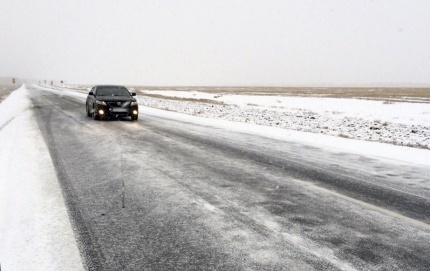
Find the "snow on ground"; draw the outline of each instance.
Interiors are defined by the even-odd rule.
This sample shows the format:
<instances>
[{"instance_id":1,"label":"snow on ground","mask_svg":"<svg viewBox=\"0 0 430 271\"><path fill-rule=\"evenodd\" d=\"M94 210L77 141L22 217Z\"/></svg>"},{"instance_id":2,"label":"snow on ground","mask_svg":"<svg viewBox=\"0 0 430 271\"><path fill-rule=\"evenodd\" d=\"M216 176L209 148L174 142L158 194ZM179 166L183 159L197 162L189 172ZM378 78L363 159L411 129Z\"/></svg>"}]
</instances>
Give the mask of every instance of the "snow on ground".
<instances>
[{"instance_id":1,"label":"snow on ground","mask_svg":"<svg viewBox=\"0 0 430 271\"><path fill-rule=\"evenodd\" d=\"M389 102L352 99L278 96L222 94L217 94L193 91L155 91L148 90L140 92L171 97L191 99L196 101L164 99L144 96L138 98L141 105L198 116L277 127L288 129L369 141L374 141L406 146L430 149L430 104L425 103ZM199 102L199 99L210 100L215 103Z\"/></svg>"},{"instance_id":2,"label":"snow on ground","mask_svg":"<svg viewBox=\"0 0 430 271\"><path fill-rule=\"evenodd\" d=\"M47 148L30 109L31 104L28 98L28 91L24 86L14 92L0 104L0 265L3 270L84 270L61 192L56 177L55 171Z\"/></svg>"},{"instance_id":3,"label":"snow on ground","mask_svg":"<svg viewBox=\"0 0 430 271\"><path fill-rule=\"evenodd\" d=\"M77 270L82 269L73 258L80 259L77 250L67 246L71 244L75 247L73 236L49 156L48 152L29 110L23 110L30 107L26 98L27 90L21 89L14 93L0 105L0 155L0 227L1 231L0 242L0 260L4 270ZM142 96L140 110L141 114L138 123L145 125L144 117L155 116L160 120L167 119L177 120L179 126L181 122L188 122L203 126L209 126L238 132L239 138L241 133L257 135L276 139L287 142L295 142L317 146L323 150L334 152L354 153L374 158L392 162L393 168L398 163L410 165L422 165L430 167L430 154L429 150L364 141L319 134L303 132L286 129L191 115L142 106L148 98ZM84 102L87 94L79 92L41 88L60 96L74 97L82 102L82 118L86 118ZM273 228L277 226L268 220L265 226ZM295 241L302 241L295 236L286 236ZM308 247L315 250L313 244L304 243ZM185 105L179 103L177 107ZM15 141L19 144L10 144Z\"/></svg>"},{"instance_id":4,"label":"snow on ground","mask_svg":"<svg viewBox=\"0 0 430 271\"><path fill-rule=\"evenodd\" d=\"M28 91L24 85L0 104L0 264L3 270L83 270L82 263L49 153L32 114ZM384 106L394 106L398 104L367 103L367 101L348 101L350 106L335 104L332 100L317 99L313 102L307 98L275 101L279 108L270 108L277 97L270 97L266 99L246 100L239 97L224 97L225 105L170 100L139 96L141 119L149 115L206 125L283 140L303 143L341 152L356 153L397 163L416 164L430 167L430 150L420 149L330 136L329 132L320 135L314 127L313 133L294 131L293 128L304 131L313 121L323 125L322 119L327 118L327 130L335 128L336 120L347 116L354 119L357 132L370 123L377 127L410 128L429 130L429 119L425 116L429 110L428 105L412 104L401 105L391 112L383 110ZM71 96L83 101L86 97L86 91L60 90L48 90L55 94ZM370 109L361 115L357 107L374 105L380 108ZM397 130L395 140L405 138L411 141L412 137ZM417 142L428 142L428 134L423 134L427 136L427 141L419 136ZM378 127L374 118L380 118L381 122ZM197 93L194 97L209 99ZM276 120L285 124L273 125ZM329 114L328 110L341 112ZM275 127L255 125L259 123ZM83 103L82 112L84 118L85 110ZM408 135L422 135L417 132ZM367 135L364 130L360 134ZM320 105L326 102L326 107ZM395 110L401 110L398 115ZM384 130L371 130L372 132ZM384 126L385 121L389 123Z\"/></svg>"}]
</instances>

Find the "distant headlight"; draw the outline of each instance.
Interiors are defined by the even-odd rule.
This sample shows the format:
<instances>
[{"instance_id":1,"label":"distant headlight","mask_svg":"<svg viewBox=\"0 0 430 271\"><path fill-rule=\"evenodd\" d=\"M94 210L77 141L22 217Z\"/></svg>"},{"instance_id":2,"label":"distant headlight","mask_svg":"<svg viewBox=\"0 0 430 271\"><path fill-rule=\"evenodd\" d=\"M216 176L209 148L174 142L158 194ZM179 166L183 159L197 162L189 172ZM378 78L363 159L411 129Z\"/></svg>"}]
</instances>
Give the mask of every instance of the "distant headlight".
<instances>
[{"instance_id":1,"label":"distant headlight","mask_svg":"<svg viewBox=\"0 0 430 271\"><path fill-rule=\"evenodd\" d=\"M135 101L131 102L131 104L129 105L133 106L138 105L138 102L137 101L133 102Z\"/></svg>"},{"instance_id":2,"label":"distant headlight","mask_svg":"<svg viewBox=\"0 0 430 271\"><path fill-rule=\"evenodd\" d=\"M106 102L102 101L100 101L96 100L96 103L102 105L107 105Z\"/></svg>"}]
</instances>

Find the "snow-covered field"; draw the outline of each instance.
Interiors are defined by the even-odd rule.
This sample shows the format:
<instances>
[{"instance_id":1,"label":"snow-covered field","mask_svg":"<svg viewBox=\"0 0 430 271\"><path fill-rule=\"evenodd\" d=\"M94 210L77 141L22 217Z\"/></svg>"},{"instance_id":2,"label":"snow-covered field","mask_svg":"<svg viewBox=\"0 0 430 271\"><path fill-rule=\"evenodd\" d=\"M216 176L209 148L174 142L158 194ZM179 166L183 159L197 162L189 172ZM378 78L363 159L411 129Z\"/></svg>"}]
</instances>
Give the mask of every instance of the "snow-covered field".
<instances>
[{"instance_id":1,"label":"snow-covered field","mask_svg":"<svg viewBox=\"0 0 430 271\"><path fill-rule=\"evenodd\" d=\"M203 92L142 90L141 93L151 95L164 96L169 99L164 99L160 97L142 96L137 98L141 105L203 117L257 124L314 133L362 140L389 143L397 145L430 149L430 103L389 102L352 99L279 96L221 94L207 93Z\"/></svg>"}]
</instances>

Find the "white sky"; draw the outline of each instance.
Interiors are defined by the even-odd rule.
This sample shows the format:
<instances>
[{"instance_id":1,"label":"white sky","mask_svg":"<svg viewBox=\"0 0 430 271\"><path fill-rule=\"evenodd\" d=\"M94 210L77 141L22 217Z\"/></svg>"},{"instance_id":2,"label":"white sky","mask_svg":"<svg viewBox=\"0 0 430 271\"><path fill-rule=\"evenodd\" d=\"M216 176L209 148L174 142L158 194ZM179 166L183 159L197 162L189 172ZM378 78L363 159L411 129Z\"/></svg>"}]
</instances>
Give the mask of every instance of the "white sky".
<instances>
[{"instance_id":1,"label":"white sky","mask_svg":"<svg viewBox=\"0 0 430 271\"><path fill-rule=\"evenodd\" d=\"M0 0L0 76L12 76L51 80L56 79L72 83L106 83L156 85L251 85L283 86L372 85L430 85L430 0L361 0L289 1L215 0L128 1L104 0L91 1L41 0Z\"/></svg>"}]
</instances>

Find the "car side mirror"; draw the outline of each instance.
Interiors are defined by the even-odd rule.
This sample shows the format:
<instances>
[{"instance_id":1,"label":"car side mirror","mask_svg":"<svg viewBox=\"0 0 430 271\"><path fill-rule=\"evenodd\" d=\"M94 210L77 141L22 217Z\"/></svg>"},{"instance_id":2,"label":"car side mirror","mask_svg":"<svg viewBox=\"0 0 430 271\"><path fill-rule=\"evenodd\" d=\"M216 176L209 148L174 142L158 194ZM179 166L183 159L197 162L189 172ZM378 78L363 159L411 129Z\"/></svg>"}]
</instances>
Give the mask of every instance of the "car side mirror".
<instances>
[{"instance_id":1,"label":"car side mirror","mask_svg":"<svg viewBox=\"0 0 430 271\"><path fill-rule=\"evenodd\" d=\"M90 90L89 95L93 95L95 94L91 91Z\"/></svg>"},{"instance_id":2,"label":"car side mirror","mask_svg":"<svg viewBox=\"0 0 430 271\"><path fill-rule=\"evenodd\" d=\"M132 96L136 96L136 93L132 92L132 94L131 92Z\"/></svg>"}]
</instances>

